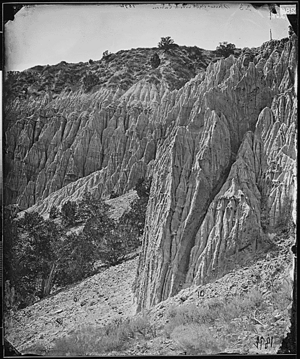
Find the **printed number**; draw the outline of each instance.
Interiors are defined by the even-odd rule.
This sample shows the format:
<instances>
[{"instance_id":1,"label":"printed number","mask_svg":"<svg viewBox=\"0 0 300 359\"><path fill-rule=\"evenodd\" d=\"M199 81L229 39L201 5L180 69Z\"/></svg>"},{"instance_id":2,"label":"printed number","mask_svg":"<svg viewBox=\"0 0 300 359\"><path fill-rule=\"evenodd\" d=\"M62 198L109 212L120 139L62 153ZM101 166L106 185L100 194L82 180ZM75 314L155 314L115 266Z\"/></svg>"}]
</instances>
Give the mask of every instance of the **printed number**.
<instances>
[{"instance_id":1,"label":"printed number","mask_svg":"<svg viewBox=\"0 0 300 359\"><path fill-rule=\"evenodd\" d=\"M204 290L200 290L202 291L198 291L198 297L204 297Z\"/></svg>"},{"instance_id":2,"label":"printed number","mask_svg":"<svg viewBox=\"0 0 300 359\"><path fill-rule=\"evenodd\" d=\"M257 347L256 348L261 350L263 347L263 345L266 350L268 347L268 346L272 347L273 345L273 337L272 335L270 339L269 335L265 341L265 338L263 336L259 337L258 335L256 338L256 342L253 344Z\"/></svg>"}]
</instances>

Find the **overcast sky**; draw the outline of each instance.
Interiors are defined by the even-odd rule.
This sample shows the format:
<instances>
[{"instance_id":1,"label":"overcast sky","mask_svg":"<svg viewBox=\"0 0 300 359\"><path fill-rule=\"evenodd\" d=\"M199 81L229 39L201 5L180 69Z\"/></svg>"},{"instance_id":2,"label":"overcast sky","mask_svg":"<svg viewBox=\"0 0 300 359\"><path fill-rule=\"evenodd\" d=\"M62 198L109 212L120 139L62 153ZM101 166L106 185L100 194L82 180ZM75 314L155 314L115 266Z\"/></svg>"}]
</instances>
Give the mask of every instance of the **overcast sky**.
<instances>
[{"instance_id":1,"label":"overcast sky","mask_svg":"<svg viewBox=\"0 0 300 359\"><path fill-rule=\"evenodd\" d=\"M221 3L220 8L214 8L217 4L207 4L199 2L196 7L189 7L183 8L179 5L172 4L170 9L165 8L157 9L162 6L158 4L147 4L137 5L133 8L126 8L116 4L72 5L30 5L20 10L15 16L14 21L9 21L5 26L6 69L21 71L36 65L56 64L63 60L67 62L85 62L90 59L99 60L105 50L114 53L120 50L141 47L156 47L161 37L169 36L179 45L196 46L206 49L215 49L219 42L226 41L233 43L238 47L256 47L269 40L271 28L273 39L280 39L287 36L289 22L285 16L278 18L271 16L267 7L256 10L250 5L230 4Z\"/></svg>"}]
</instances>

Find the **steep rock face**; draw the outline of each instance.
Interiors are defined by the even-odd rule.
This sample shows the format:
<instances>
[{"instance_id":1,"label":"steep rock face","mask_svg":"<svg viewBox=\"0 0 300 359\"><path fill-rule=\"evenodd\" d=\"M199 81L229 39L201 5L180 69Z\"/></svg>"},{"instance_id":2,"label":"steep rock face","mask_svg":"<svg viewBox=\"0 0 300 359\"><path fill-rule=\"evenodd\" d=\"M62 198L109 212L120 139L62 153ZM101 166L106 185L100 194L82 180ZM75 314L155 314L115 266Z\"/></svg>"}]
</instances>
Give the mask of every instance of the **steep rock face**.
<instances>
[{"instance_id":1,"label":"steep rock face","mask_svg":"<svg viewBox=\"0 0 300 359\"><path fill-rule=\"evenodd\" d=\"M296 37L282 46L275 47L272 42L251 62L245 64L242 56L237 60L231 57L210 65L205 74L196 78L179 91L181 95L175 103L173 109L180 104L180 115L176 118L174 126L163 146L158 149L147 214L143 243L136 280L134 285L138 309L149 307L175 294L185 285L205 283L221 275L238 264L244 264L257 251L271 246L267 233L277 225L284 213L291 214L287 204L291 205L295 183L294 173L295 169L296 100L293 85L293 78L296 65ZM273 160L276 167L270 166Z\"/></svg>"},{"instance_id":2,"label":"steep rock face","mask_svg":"<svg viewBox=\"0 0 300 359\"><path fill-rule=\"evenodd\" d=\"M143 78L125 90L121 88L103 87L92 93L62 91L54 97L49 93L36 98L30 97L23 108L17 100L9 115L16 114L18 119L6 132L6 171L5 192L7 202L18 203L20 209L36 210L43 214L48 213L52 205L61 206L66 200L78 200L87 189L97 198L108 198L112 190L120 195L130 190L141 177L153 177L145 227L144 240L134 287L138 308L148 307L178 292L182 287L195 283L205 283L223 274L237 264L242 264L257 251L269 247L268 232L290 214L290 208L295 209L293 194L295 187L296 97L293 89L297 51L297 38L287 41L273 41L265 44L253 54L248 49L238 58L231 56L210 65L178 90L172 90L163 76L159 84ZM164 61L163 69L167 70L168 62Z\"/></svg>"},{"instance_id":3,"label":"steep rock face","mask_svg":"<svg viewBox=\"0 0 300 359\"><path fill-rule=\"evenodd\" d=\"M214 52L193 47L179 46L168 54L157 48L120 51L115 54L103 55L101 60L75 64L62 62L52 66L36 66L22 72L8 72L5 77L5 123L6 141L5 172L5 203L17 203L22 210L41 203L55 192L70 184L62 193L71 195L75 182L94 173L94 177L101 177L100 186L96 192L100 196L108 196L111 190L120 194L131 188L139 177L151 175L152 162L155 157L157 147L164 139L169 126L174 119L167 116L179 95L178 91L171 91L181 87L198 73L204 71L211 59L216 56ZM189 105L185 104L181 110L178 106L171 116L176 116L179 109L181 118L185 117ZM154 53L160 58L160 65L153 70L150 59ZM57 195L57 200L54 204L58 205L65 199ZM93 85L89 84L88 78L92 78ZM237 48L236 57L241 52Z\"/></svg>"},{"instance_id":4,"label":"steep rock face","mask_svg":"<svg viewBox=\"0 0 300 359\"><path fill-rule=\"evenodd\" d=\"M149 115L129 100L116 102L122 94L104 91L88 96L79 95L57 98L55 102L59 107L60 115L52 116L47 112L46 119L39 113L30 121L26 120L18 121L7 133L7 141L8 145L6 159L10 166L6 181L7 197L8 202L17 202L22 210L36 204L60 189L67 187L63 192L72 192L77 180L82 184L82 178L86 182L90 180L90 173L93 177L106 176L99 183L105 183L105 188L99 188L100 195L107 196L114 187L120 194L133 186L138 178L146 175L147 165L155 157L156 145L155 137L159 135L157 123L146 127L149 121ZM59 201L55 201L54 205L60 205Z\"/></svg>"}]
</instances>

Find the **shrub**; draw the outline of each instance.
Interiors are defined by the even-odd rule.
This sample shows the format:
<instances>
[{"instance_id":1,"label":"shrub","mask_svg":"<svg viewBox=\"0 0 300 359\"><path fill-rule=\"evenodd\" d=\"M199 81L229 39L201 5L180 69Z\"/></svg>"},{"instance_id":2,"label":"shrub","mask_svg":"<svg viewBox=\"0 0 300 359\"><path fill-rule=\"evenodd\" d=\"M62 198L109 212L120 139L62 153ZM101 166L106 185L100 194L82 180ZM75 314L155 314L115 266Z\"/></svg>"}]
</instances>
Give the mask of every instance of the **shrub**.
<instances>
[{"instance_id":1,"label":"shrub","mask_svg":"<svg viewBox=\"0 0 300 359\"><path fill-rule=\"evenodd\" d=\"M157 53L154 53L150 59L150 62L151 66L153 69L157 68L160 64L160 59Z\"/></svg>"},{"instance_id":2,"label":"shrub","mask_svg":"<svg viewBox=\"0 0 300 359\"><path fill-rule=\"evenodd\" d=\"M138 180L138 181L135 187L139 197L139 199L134 200L131 205L131 209L123 214L120 219L119 223L130 227L137 231L138 236L141 236L143 233L145 222L146 212L149 196L152 178L146 180L142 178Z\"/></svg>"},{"instance_id":3,"label":"shrub","mask_svg":"<svg viewBox=\"0 0 300 359\"><path fill-rule=\"evenodd\" d=\"M104 327L99 327L89 326L83 327L74 333L67 337L59 339L56 341L54 346L47 355L88 355L91 353L108 353L112 351L123 350L127 348L131 340L138 339L140 335L151 338L155 337L155 330L153 325L151 325L146 317L136 317L138 318L126 319L118 319L109 324Z\"/></svg>"},{"instance_id":4,"label":"shrub","mask_svg":"<svg viewBox=\"0 0 300 359\"><path fill-rule=\"evenodd\" d=\"M124 261L127 255L139 246L139 240L138 233L135 229L128 225L118 224L107 233L101 240L98 251L99 257L103 262L109 265L116 265Z\"/></svg>"},{"instance_id":5,"label":"shrub","mask_svg":"<svg viewBox=\"0 0 300 359\"><path fill-rule=\"evenodd\" d=\"M224 56L226 58L232 54L234 54L234 52L235 48L236 48L234 44L226 42L221 42L220 41L219 46L216 47L216 55L219 56Z\"/></svg>"},{"instance_id":6,"label":"shrub","mask_svg":"<svg viewBox=\"0 0 300 359\"><path fill-rule=\"evenodd\" d=\"M57 207L53 206L52 206L49 213L49 217L50 219L54 219L58 217L59 215L59 211Z\"/></svg>"},{"instance_id":7,"label":"shrub","mask_svg":"<svg viewBox=\"0 0 300 359\"><path fill-rule=\"evenodd\" d=\"M158 44L158 48L164 50L164 52L168 52L170 50L175 48L179 46L173 42L175 41L169 36L165 37L162 37L160 42Z\"/></svg>"},{"instance_id":8,"label":"shrub","mask_svg":"<svg viewBox=\"0 0 300 359\"><path fill-rule=\"evenodd\" d=\"M99 83L99 79L95 74L89 73L84 76L82 81L84 90L86 92L90 91L93 87Z\"/></svg>"},{"instance_id":9,"label":"shrub","mask_svg":"<svg viewBox=\"0 0 300 359\"><path fill-rule=\"evenodd\" d=\"M182 325L193 324L191 323L212 325L217 320L227 322L241 315L246 315L253 312L253 310L261 308L264 302L261 292L254 288L249 292L242 296L238 296L225 299L212 298L202 304L198 307L194 304L187 304L177 307L171 307L167 314L169 320L164 329L167 336L170 336L176 327Z\"/></svg>"},{"instance_id":10,"label":"shrub","mask_svg":"<svg viewBox=\"0 0 300 359\"><path fill-rule=\"evenodd\" d=\"M272 303L274 310L276 309L280 310L284 310L291 304L292 300L292 295L293 287L292 282L286 279L285 279L281 282L276 284L272 289L271 297Z\"/></svg>"},{"instance_id":11,"label":"shrub","mask_svg":"<svg viewBox=\"0 0 300 359\"><path fill-rule=\"evenodd\" d=\"M9 260L11 267L5 274L5 281L10 280L10 290L6 289L8 302L13 303L21 308L29 305L36 301L36 297L42 298L49 295L54 284L61 285L69 284L93 274L93 266L95 259L95 246L93 239L83 234L72 234L67 236L63 233L66 231L52 220L44 220L37 212L26 213L24 217L12 222L13 236L14 241L7 240L7 244L11 244L10 250L7 246L5 262ZM71 202L66 204L62 211L64 217L74 219L74 208Z\"/></svg>"},{"instance_id":12,"label":"shrub","mask_svg":"<svg viewBox=\"0 0 300 359\"><path fill-rule=\"evenodd\" d=\"M17 297L22 298L20 305L25 306L32 304L36 300L36 296L41 298L49 294L52 286L54 272L52 268L57 258L56 243L61 234L60 228L50 220L45 220L37 213L34 212L30 213L25 213L24 217L16 221L19 234L16 238L14 246L14 259L15 267L13 272L12 281Z\"/></svg>"},{"instance_id":13,"label":"shrub","mask_svg":"<svg viewBox=\"0 0 300 359\"><path fill-rule=\"evenodd\" d=\"M210 354L223 351L226 346L226 342L218 337L218 333L209 328L207 325L202 325L191 323L193 324L182 325L178 326L173 332L171 337L184 349L187 355Z\"/></svg>"},{"instance_id":14,"label":"shrub","mask_svg":"<svg viewBox=\"0 0 300 359\"><path fill-rule=\"evenodd\" d=\"M55 283L60 286L63 286L74 283L87 277L94 274L94 265L96 258L96 247L91 238L82 233L78 234L72 233L64 237L63 242L59 246L59 259L57 262L57 266L55 276Z\"/></svg>"},{"instance_id":15,"label":"shrub","mask_svg":"<svg viewBox=\"0 0 300 359\"><path fill-rule=\"evenodd\" d=\"M61 209L61 216L65 225L74 225L76 220L76 216L77 206L76 202L72 201L68 201L64 203Z\"/></svg>"}]
</instances>

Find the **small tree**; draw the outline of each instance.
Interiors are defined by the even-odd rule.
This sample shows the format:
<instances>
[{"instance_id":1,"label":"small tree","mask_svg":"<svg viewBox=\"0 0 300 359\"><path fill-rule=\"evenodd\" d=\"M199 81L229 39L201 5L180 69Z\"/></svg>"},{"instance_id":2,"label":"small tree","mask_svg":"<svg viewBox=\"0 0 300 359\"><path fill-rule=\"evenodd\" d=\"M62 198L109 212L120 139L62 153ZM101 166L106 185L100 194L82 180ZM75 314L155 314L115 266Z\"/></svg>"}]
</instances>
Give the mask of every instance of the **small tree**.
<instances>
[{"instance_id":1,"label":"small tree","mask_svg":"<svg viewBox=\"0 0 300 359\"><path fill-rule=\"evenodd\" d=\"M54 219L58 217L59 215L59 211L57 207L56 206L52 206L49 213L49 217L50 219Z\"/></svg>"},{"instance_id":2,"label":"small tree","mask_svg":"<svg viewBox=\"0 0 300 359\"><path fill-rule=\"evenodd\" d=\"M149 179L140 178L137 183L135 187L139 198L134 201L131 205L131 209L123 214L120 219L119 222L126 225L131 227L137 232L139 237L141 237L143 233L144 229L146 215L146 211L150 193L150 189L151 185L152 177L148 178Z\"/></svg>"},{"instance_id":3,"label":"small tree","mask_svg":"<svg viewBox=\"0 0 300 359\"><path fill-rule=\"evenodd\" d=\"M131 209L123 214L119 221L122 224L124 224L129 227L134 229L137 233L139 237L141 237L143 233L144 229L146 213L147 205L148 201L148 197L142 197L140 198L135 200L131 205Z\"/></svg>"},{"instance_id":4,"label":"small tree","mask_svg":"<svg viewBox=\"0 0 300 359\"><path fill-rule=\"evenodd\" d=\"M18 264L15 272L18 279L16 286L17 291L23 299L23 304L30 305L36 294L41 298L49 295L52 287L53 281L54 270L52 269L57 259L56 244L61 235L61 230L52 220L45 220L36 212L26 213L24 217L18 221L18 227L21 231L16 248L16 260Z\"/></svg>"},{"instance_id":5,"label":"small tree","mask_svg":"<svg viewBox=\"0 0 300 359\"><path fill-rule=\"evenodd\" d=\"M133 228L125 224L119 224L112 228L103 238L99 250L99 257L103 262L113 266L118 264L124 261L125 257L135 249L139 244L139 237L137 231Z\"/></svg>"},{"instance_id":6,"label":"small tree","mask_svg":"<svg viewBox=\"0 0 300 359\"><path fill-rule=\"evenodd\" d=\"M64 203L61 209L61 215L63 222L64 225L74 225L76 220L77 205L76 202L72 201L66 201L68 202Z\"/></svg>"},{"instance_id":7,"label":"small tree","mask_svg":"<svg viewBox=\"0 0 300 359\"><path fill-rule=\"evenodd\" d=\"M99 80L99 79L95 74L89 73L85 75L82 80L84 90L87 92L91 90L94 86L98 84Z\"/></svg>"},{"instance_id":8,"label":"small tree","mask_svg":"<svg viewBox=\"0 0 300 359\"><path fill-rule=\"evenodd\" d=\"M55 279L55 283L61 286L70 284L87 277L93 273L96 256L96 247L91 237L87 236L84 232L79 234L73 233L64 237L63 241L59 245L59 260L57 261L57 265Z\"/></svg>"},{"instance_id":9,"label":"small tree","mask_svg":"<svg viewBox=\"0 0 300 359\"><path fill-rule=\"evenodd\" d=\"M220 42L216 49L216 54L219 56L224 56L226 58L232 54L234 54L234 49L235 51L236 47L234 44L226 42Z\"/></svg>"},{"instance_id":10,"label":"small tree","mask_svg":"<svg viewBox=\"0 0 300 359\"><path fill-rule=\"evenodd\" d=\"M165 37L162 37L160 42L158 44L158 48L164 50L164 52L168 52L170 50L175 48L179 46L173 42L175 41L169 36Z\"/></svg>"},{"instance_id":11,"label":"small tree","mask_svg":"<svg viewBox=\"0 0 300 359\"><path fill-rule=\"evenodd\" d=\"M150 58L150 62L151 66L153 69L157 68L160 64L160 59L157 53L154 53L152 57Z\"/></svg>"},{"instance_id":12,"label":"small tree","mask_svg":"<svg viewBox=\"0 0 300 359\"><path fill-rule=\"evenodd\" d=\"M16 216L13 211L13 210L7 207L3 207L3 225L4 229L3 248L3 283L9 282L11 286L15 286L18 281L16 273L17 266L18 264L16 254L17 253L16 248L17 244L19 240L19 235L17 225L15 220Z\"/></svg>"}]
</instances>

